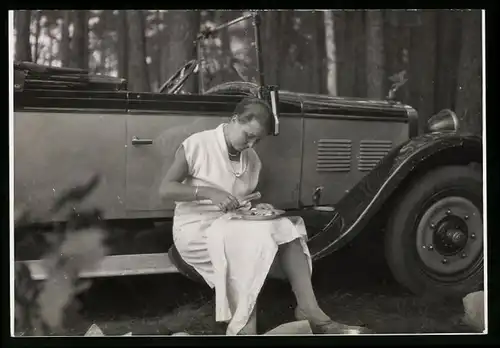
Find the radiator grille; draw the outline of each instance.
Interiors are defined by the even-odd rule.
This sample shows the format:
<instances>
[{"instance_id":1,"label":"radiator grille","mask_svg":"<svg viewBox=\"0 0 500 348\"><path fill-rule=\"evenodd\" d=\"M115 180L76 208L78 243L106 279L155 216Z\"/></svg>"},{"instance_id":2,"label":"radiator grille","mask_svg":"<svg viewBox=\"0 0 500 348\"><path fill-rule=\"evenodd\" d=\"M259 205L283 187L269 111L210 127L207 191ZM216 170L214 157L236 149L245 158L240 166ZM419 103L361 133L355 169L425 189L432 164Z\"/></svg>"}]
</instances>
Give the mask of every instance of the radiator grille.
<instances>
[{"instance_id":1,"label":"radiator grille","mask_svg":"<svg viewBox=\"0 0 500 348\"><path fill-rule=\"evenodd\" d=\"M387 140L362 140L360 143L360 149L358 167L358 171L369 171L373 169L387 154L391 150L392 146L392 142Z\"/></svg>"},{"instance_id":2,"label":"radiator grille","mask_svg":"<svg viewBox=\"0 0 500 348\"><path fill-rule=\"evenodd\" d=\"M319 172L348 172L351 168L351 153L352 147L351 140L339 139L319 139L317 147L317 161L316 170Z\"/></svg>"}]
</instances>

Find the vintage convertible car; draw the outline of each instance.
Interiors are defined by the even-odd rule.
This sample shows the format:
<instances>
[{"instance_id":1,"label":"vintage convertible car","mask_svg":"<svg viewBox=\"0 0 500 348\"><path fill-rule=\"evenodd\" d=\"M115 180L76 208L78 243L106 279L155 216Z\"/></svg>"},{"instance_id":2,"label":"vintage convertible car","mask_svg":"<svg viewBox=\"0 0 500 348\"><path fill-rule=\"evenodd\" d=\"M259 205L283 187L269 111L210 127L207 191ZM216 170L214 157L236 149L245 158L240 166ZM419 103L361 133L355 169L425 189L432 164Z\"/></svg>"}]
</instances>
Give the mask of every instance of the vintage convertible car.
<instances>
[{"instance_id":1,"label":"vintage convertible car","mask_svg":"<svg viewBox=\"0 0 500 348\"><path fill-rule=\"evenodd\" d=\"M364 228L376 218L386 218L385 239L385 257L396 279L415 293L463 294L481 287L483 282L482 138L461 132L457 116L451 110L444 110L429 118L426 127L419 126L417 110L392 99L373 100L279 91L276 86L265 86L263 79L258 14L253 13L214 29L201 32L200 38L213 34L219 29L245 19L253 19L260 80L258 84L244 82L228 82L197 94L178 94L187 78L199 71L199 58L190 61L165 83L158 93L140 93L128 91L125 79L90 75L85 70L49 67L20 62L15 64L14 157L15 210L27 209L41 223L64 222L67 215L51 210L55 197L66 190L81 184L97 173L101 179L99 186L82 205L89 207L98 207L109 225L136 226L172 221L174 204L159 199L159 184L179 144L192 133L211 128L228 119L238 102L247 94L265 98L272 104L275 118L274 136L269 137L256 146L263 163L262 190L263 200L291 214L307 216L310 236L309 245L313 258L317 260L341 248L362 233L381 233L377 230ZM168 245L164 245L159 252L137 252L108 255L99 268L82 272L81 277L88 277L177 272L180 266L167 257ZM16 261L28 264L35 278L41 279L46 275L38 257L16 255Z\"/></svg>"}]
</instances>

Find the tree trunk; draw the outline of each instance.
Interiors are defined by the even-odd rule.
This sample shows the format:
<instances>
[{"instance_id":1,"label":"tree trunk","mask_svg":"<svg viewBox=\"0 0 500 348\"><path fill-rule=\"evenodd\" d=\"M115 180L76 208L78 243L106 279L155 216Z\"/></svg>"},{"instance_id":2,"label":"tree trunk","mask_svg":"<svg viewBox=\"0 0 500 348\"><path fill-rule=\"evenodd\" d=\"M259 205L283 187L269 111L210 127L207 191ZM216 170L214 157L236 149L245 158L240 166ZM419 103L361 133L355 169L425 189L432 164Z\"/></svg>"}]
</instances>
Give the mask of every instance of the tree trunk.
<instances>
[{"instance_id":1,"label":"tree trunk","mask_svg":"<svg viewBox=\"0 0 500 348\"><path fill-rule=\"evenodd\" d=\"M327 65L328 73L327 82L328 94L335 96L337 95L337 84L336 53L335 30L335 26L334 19L332 11L326 10L324 13L325 39L325 43L327 60Z\"/></svg>"},{"instance_id":2,"label":"tree trunk","mask_svg":"<svg viewBox=\"0 0 500 348\"><path fill-rule=\"evenodd\" d=\"M313 24L312 40L314 57L313 62L313 90L317 90L317 93L324 94L328 94L328 82L327 78L328 74L328 67L326 50L325 27L324 15L323 11L315 11L313 14L314 23Z\"/></svg>"},{"instance_id":3,"label":"tree trunk","mask_svg":"<svg viewBox=\"0 0 500 348\"><path fill-rule=\"evenodd\" d=\"M418 23L411 29L410 70L408 75L410 91L410 105L414 107L419 113L419 126L422 130L429 117L435 113L434 93L435 87L436 40L436 10L424 10L416 12L408 12L406 15L417 19Z\"/></svg>"},{"instance_id":4,"label":"tree trunk","mask_svg":"<svg viewBox=\"0 0 500 348\"><path fill-rule=\"evenodd\" d=\"M385 69L384 83L383 87L384 91L384 98L387 94L393 82L388 79L393 75L405 71L407 77L409 70L409 54L410 28L405 22L405 11L397 10L384 10L383 14L384 20L383 33L384 31L384 49L385 57L384 61ZM409 103L409 86L410 82L408 82L398 90L396 94L396 99L404 103Z\"/></svg>"},{"instance_id":5,"label":"tree trunk","mask_svg":"<svg viewBox=\"0 0 500 348\"><path fill-rule=\"evenodd\" d=\"M354 59L350 61L354 66L355 77L354 90L354 97L366 97L367 93L366 61L366 38L365 11L358 10L349 12L350 19L348 22L348 31L350 29L353 40L349 43L353 45Z\"/></svg>"},{"instance_id":6,"label":"tree trunk","mask_svg":"<svg viewBox=\"0 0 500 348\"><path fill-rule=\"evenodd\" d=\"M279 30L279 34L277 38L278 42L278 61L279 67L278 71L279 75L279 84L284 87L281 89L293 91L294 89L293 69L290 56L291 47L293 47L294 36L293 23L294 18L292 10L280 11Z\"/></svg>"},{"instance_id":7,"label":"tree trunk","mask_svg":"<svg viewBox=\"0 0 500 348\"><path fill-rule=\"evenodd\" d=\"M140 10L127 10L127 22L128 26L129 42L134 44L129 45L129 90L137 92L146 92L150 91L150 88L146 58L145 29L145 22L144 13Z\"/></svg>"},{"instance_id":8,"label":"tree trunk","mask_svg":"<svg viewBox=\"0 0 500 348\"><path fill-rule=\"evenodd\" d=\"M145 49L144 54L146 65L149 87L148 91L155 90L158 83L158 75L156 75L155 68L156 63L154 59L156 53L155 46L155 35L157 15L157 11L147 10L143 10L142 13L144 29L144 43Z\"/></svg>"},{"instance_id":9,"label":"tree trunk","mask_svg":"<svg viewBox=\"0 0 500 348\"><path fill-rule=\"evenodd\" d=\"M51 66L52 66L54 55L53 48L53 44L54 40L53 36L49 33L49 48L48 46L49 56L48 65Z\"/></svg>"},{"instance_id":10,"label":"tree trunk","mask_svg":"<svg viewBox=\"0 0 500 348\"><path fill-rule=\"evenodd\" d=\"M435 97L435 110L438 111L445 108L455 109L455 98L459 59L460 59L460 46L462 29L460 19L460 11L440 10L437 14L437 49Z\"/></svg>"},{"instance_id":11,"label":"tree trunk","mask_svg":"<svg viewBox=\"0 0 500 348\"><path fill-rule=\"evenodd\" d=\"M289 23L291 36L289 36L290 40L291 48L289 65L292 71L288 76L290 80L289 84L294 87L292 90L296 92L313 93L318 93L317 81L314 70L315 64L315 42L313 38L315 27L314 18L312 13L303 11L292 11Z\"/></svg>"},{"instance_id":12,"label":"tree trunk","mask_svg":"<svg viewBox=\"0 0 500 348\"><path fill-rule=\"evenodd\" d=\"M279 63L280 81L281 89L296 92L308 92L310 83L310 76L306 70L308 66L304 65L311 62L306 62L308 58L306 52L303 35L304 24L302 20L304 16L299 11L287 10L281 12L281 25L282 29L277 38L280 42L282 52L279 56L281 59ZM294 27L299 20L298 29Z\"/></svg>"},{"instance_id":13,"label":"tree trunk","mask_svg":"<svg viewBox=\"0 0 500 348\"><path fill-rule=\"evenodd\" d=\"M160 87L170 76L170 70L168 66L169 57L171 50L169 46L170 36L170 25L168 16L168 12L163 13L163 30L160 39L162 43L162 50L161 54L162 56L161 61L162 59L161 74L162 78L161 80Z\"/></svg>"},{"instance_id":14,"label":"tree trunk","mask_svg":"<svg viewBox=\"0 0 500 348\"><path fill-rule=\"evenodd\" d=\"M353 63L354 59L354 53L352 50L351 38L347 36L348 32L347 30L348 12L340 10L333 11L334 25L334 32L336 47L336 57L337 79L337 92L339 96L349 97L354 95L355 73L355 68Z\"/></svg>"},{"instance_id":15,"label":"tree trunk","mask_svg":"<svg viewBox=\"0 0 500 348\"><path fill-rule=\"evenodd\" d=\"M74 14L74 30L72 44L72 54L73 52L72 63L73 67L84 69L88 69L89 65L88 54L89 50L88 29L88 10L75 10Z\"/></svg>"},{"instance_id":16,"label":"tree trunk","mask_svg":"<svg viewBox=\"0 0 500 348\"><path fill-rule=\"evenodd\" d=\"M61 63L63 67L69 67L71 62L70 51L70 44L69 27L71 19L71 12L68 10L62 10L62 21L60 51L61 49Z\"/></svg>"},{"instance_id":17,"label":"tree trunk","mask_svg":"<svg viewBox=\"0 0 500 348\"><path fill-rule=\"evenodd\" d=\"M349 10L347 11L335 11L334 15L336 50L337 55L338 89L338 95L348 97L364 97L366 94L366 63L365 30L364 12L357 10L355 11Z\"/></svg>"},{"instance_id":18,"label":"tree trunk","mask_svg":"<svg viewBox=\"0 0 500 348\"><path fill-rule=\"evenodd\" d=\"M90 56L92 56L93 66L95 74L104 74L106 69L105 68L105 62L106 54L105 50L106 28L106 23L109 23L108 18L107 20L109 10L102 10L100 14L96 15L100 22L95 23L92 28L93 35L95 40L95 44L92 48L92 52L90 52Z\"/></svg>"},{"instance_id":19,"label":"tree trunk","mask_svg":"<svg viewBox=\"0 0 500 348\"><path fill-rule=\"evenodd\" d=\"M480 10L474 10L461 12L462 22L461 27L463 28L462 35L462 45L461 49L456 97L456 112L465 131L480 134L482 133L482 32L482 15Z\"/></svg>"},{"instance_id":20,"label":"tree trunk","mask_svg":"<svg viewBox=\"0 0 500 348\"><path fill-rule=\"evenodd\" d=\"M385 75L384 68L384 53L383 30L383 16L381 10L369 10L366 12L367 48L367 95L369 98L382 99L384 96L384 79Z\"/></svg>"},{"instance_id":21,"label":"tree trunk","mask_svg":"<svg viewBox=\"0 0 500 348\"><path fill-rule=\"evenodd\" d=\"M155 79L155 85L154 90L158 90L164 80L162 76L162 47L163 41L162 43L163 30L165 30L163 23L163 14L158 10L155 14L155 24L157 29L156 34L153 39L153 43L154 53L152 60L153 64L152 65L154 71Z\"/></svg>"},{"instance_id":22,"label":"tree trunk","mask_svg":"<svg viewBox=\"0 0 500 348\"><path fill-rule=\"evenodd\" d=\"M41 12L42 11L38 10L34 12L35 30L35 36L33 54L32 62L37 63L39 55L39 43L41 28L41 22L40 24L41 18Z\"/></svg>"},{"instance_id":23,"label":"tree trunk","mask_svg":"<svg viewBox=\"0 0 500 348\"><path fill-rule=\"evenodd\" d=\"M31 12L30 10L15 10L16 24L16 36L15 53L15 57L17 61L31 61L32 59L31 53L30 36Z\"/></svg>"},{"instance_id":24,"label":"tree trunk","mask_svg":"<svg viewBox=\"0 0 500 348\"><path fill-rule=\"evenodd\" d=\"M271 51L275 61L273 65L277 66L280 76L280 84L283 90L288 90L296 92L315 93L326 93L326 59L324 29L323 12L317 11L312 13L301 11L281 11L279 24L282 29L275 34L276 48Z\"/></svg>"},{"instance_id":25,"label":"tree trunk","mask_svg":"<svg viewBox=\"0 0 500 348\"><path fill-rule=\"evenodd\" d=\"M117 19L118 23L117 27L118 45L118 52L117 56L118 64L118 77L128 79L128 65L129 61L128 56L129 51L128 48L128 35L127 14L126 10L119 10Z\"/></svg>"},{"instance_id":26,"label":"tree trunk","mask_svg":"<svg viewBox=\"0 0 500 348\"><path fill-rule=\"evenodd\" d=\"M112 34L113 32L116 33L116 29L117 27L114 23L116 17L113 10L103 10L100 16L100 22L102 22L102 29L103 33L102 37L101 48L102 52L101 63L102 74L107 75L114 75L115 71L113 71L112 66L112 61L116 62L115 57L118 51L115 48L115 39Z\"/></svg>"},{"instance_id":27,"label":"tree trunk","mask_svg":"<svg viewBox=\"0 0 500 348\"><path fill-rule=\"evenodd\" d=\"M266 83L276 85L281 85L280 76L280 61L285 58L280 56L281 52L281 43L287 39L281 35L282 31L282 23L283 12L274 10L272 11L266 11L263 15L261 36L262 40L262 49L265 78Z\"/></svg>"},{"instance_id":28,"label":"tree trunk","mask_svg":"<svg viewBox=\"0 0 500 348\"><path fill-rule=\"evenodd\" d=\"M169 27L169 58L166 63L169 72L168 77L174 73L190 60L196 58L193 56L194 50L193 43L199 31L200 25L200 11L191 11L171 10L167 12L167 20ZM186 82L183 89L185 92L194 93L198 91L198 82L195 76L191 76Z\"/></svg>"}]
</instances>

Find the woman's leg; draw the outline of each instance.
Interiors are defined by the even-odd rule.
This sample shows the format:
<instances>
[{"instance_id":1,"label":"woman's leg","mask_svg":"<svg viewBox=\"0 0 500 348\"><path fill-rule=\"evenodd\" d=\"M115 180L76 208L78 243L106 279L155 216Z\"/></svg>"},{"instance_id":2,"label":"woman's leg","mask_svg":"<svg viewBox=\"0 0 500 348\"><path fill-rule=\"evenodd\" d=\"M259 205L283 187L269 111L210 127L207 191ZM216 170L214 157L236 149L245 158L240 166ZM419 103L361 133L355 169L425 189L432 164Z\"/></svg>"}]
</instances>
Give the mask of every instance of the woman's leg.
<instances>
[{"instance_id":1,"label":"woman's leg","mask_svg":"<svg viewBox=\"0 0 500 348\"><path fill-rule=\"evenodd\" d=\"M280 264L285 274L289 280L297 301L298 308L307 318L311 322L315 324L323 323L330 319L321 309L317 301L312 285L309 264L299 239L295 239L294 241L280 245L278 253Z\"/></svg>"}]
</instances>

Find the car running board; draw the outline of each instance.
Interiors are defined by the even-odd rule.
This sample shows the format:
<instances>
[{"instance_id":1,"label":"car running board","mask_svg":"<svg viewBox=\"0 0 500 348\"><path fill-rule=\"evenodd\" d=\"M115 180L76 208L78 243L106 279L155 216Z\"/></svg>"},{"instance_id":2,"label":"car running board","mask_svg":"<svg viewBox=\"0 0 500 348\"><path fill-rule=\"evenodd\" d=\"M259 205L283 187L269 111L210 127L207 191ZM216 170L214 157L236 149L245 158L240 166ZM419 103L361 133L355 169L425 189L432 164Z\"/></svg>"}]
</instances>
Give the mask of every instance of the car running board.
<instances>
[{"instance_id":1,"label":"car running board","mask_svg":"<svg viewBox=\"0 0 500 348\"><path fill-rule=\"evenodd\" d=\"M98 267L91 269L82 271L79 278L115 277L116 276L142 275L151 274L180 273L170 260L167 253L154 253L152 254L143 254L113 255L104 257L104 258ZM43 280L47 279L47 273L43 265L43 260L30 260L28 261L16 261L16 263L23 263L27 265L34 280Z\"/></svg>"}]
</instances>

